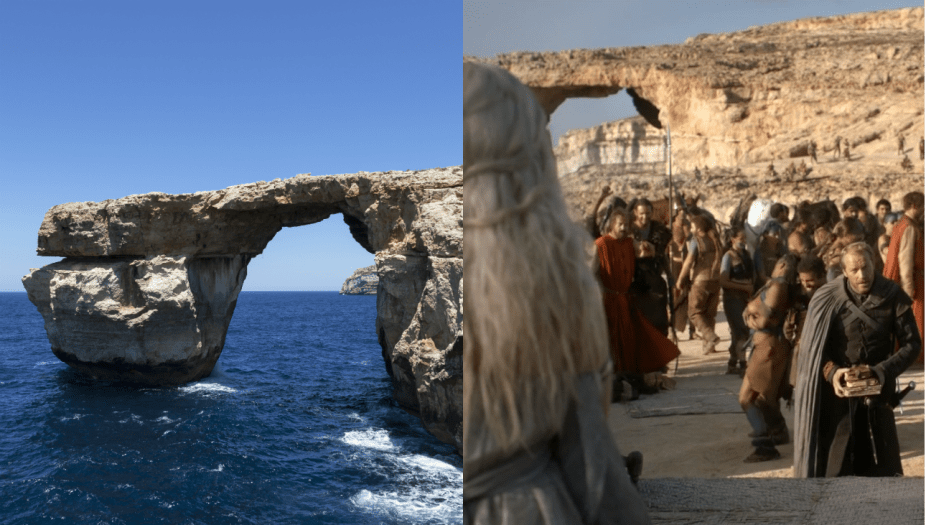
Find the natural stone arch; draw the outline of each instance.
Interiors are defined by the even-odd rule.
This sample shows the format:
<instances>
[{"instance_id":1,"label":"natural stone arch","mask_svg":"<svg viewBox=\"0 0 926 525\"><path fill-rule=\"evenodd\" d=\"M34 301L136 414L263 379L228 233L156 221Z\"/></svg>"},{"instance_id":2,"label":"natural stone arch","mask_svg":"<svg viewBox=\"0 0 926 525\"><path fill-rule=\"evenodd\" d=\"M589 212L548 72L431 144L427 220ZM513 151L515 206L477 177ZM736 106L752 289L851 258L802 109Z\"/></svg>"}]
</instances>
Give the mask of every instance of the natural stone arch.
<instances>
[{"instance_id":1,"label":"natural stone arch","mask_svg":"<svg viewBox=\"0 0 926 525\"><path fill-rule=\"evenodd\" d=\"M924 7L911 8L782 22L725 34L699 35L677 45L573 50L553 52L515 52L481 60L506 69L531 88L549 115L570 97L605 97L626 89L635 101L639 113L654 127L671 126L673 142L673 165L680 170L692 170L697 165L728 166L790 157L812 138L825 150L837 133L855 143L873 139L879 129L882 137L890 137L899 130L923 127L924 45Z\"/></svg>"},{"instance_id":2,"label":"natural stone arch","mask_svg":"<svg viewBox=\"0 0 926 525\"><path fill-rule=\"evenodd\" d=\"M53 351L65 363L94 377L159 385L184 383L209 375L221 352L229 323L250 262L282 228L313 224L340 212L350 229L353 238L374 255L379 276L376 329L397 402L405 409L420 415L427 430L462 450L462 367L459 342L462 338L462 169L456 167L421 171L373 173L316 177L307 175L230 187L224 190L178 195L154 193L113 200L59 205L48 211L39 232L38 254L67 258L32 272L22 280L30 298L42 314Z\"/></svg>"}]
</instances>

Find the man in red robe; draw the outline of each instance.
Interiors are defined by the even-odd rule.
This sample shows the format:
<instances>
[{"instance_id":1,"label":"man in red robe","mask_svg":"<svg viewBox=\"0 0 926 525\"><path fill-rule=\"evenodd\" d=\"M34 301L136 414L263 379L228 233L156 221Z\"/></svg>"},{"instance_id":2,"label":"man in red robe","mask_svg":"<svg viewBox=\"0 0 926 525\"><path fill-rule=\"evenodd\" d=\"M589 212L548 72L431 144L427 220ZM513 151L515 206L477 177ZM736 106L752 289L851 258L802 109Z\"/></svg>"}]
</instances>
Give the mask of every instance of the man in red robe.
<instances>
[{"instance_id":1,"label":"man in red robe","mask_svg":"<svg viewBox=\"0 0 926 525\"><path fill-rule=\"evenodd\" d=\"M600 278L609 330L611 351L615 372L620 375L634 374L641 375L659 370L681 354L678 348L652 325L631 305L628 294L634 272L634 243L629 234L629 219L625 210L617 208L607 222L607 232L596 240L596 272Z\"/></svg>"},{"instance_id":2,"label":"man in red robe","mask_svg":"<svg viewBox=\"0 0 926 525\"><path fill-rule=\"evenodd\" d=\"M907 194L903 198L904 214L894 227L884 268L883 275L901 286L903 290L913 301L912 307L918 330L922 339L924 330L924 235L922 227L924 212L924 192L915 191ZM923 353L921 352L917 360L918 364L923 365Z\"/></svg>"}]
</instances>

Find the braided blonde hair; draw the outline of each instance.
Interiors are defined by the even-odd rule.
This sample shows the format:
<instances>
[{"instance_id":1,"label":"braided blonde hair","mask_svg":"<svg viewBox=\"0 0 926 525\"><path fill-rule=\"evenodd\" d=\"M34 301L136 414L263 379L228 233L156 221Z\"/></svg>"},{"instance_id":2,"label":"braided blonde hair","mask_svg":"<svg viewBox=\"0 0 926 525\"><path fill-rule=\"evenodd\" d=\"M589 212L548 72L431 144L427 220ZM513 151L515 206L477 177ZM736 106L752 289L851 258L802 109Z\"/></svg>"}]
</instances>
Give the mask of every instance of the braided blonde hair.
<instances>
[{"instance_id":1,"label":"braided blonde hair","mask_svg":"<svg viewBox=\"0 0 926 525\"><path fill-rule=\"evenodd\" d=\"M464 427L470 435L469 420L484 421L497 444L504 450L524 446L528 431L559 425L571 395L574 377L580 373L600 370L608 361L608 337L601 295L589 268L592 246L588 234L569 220L556 173L546 115L528 88L503 69L482 64L464 63L464 292L466 313L464 319ZM481 406L471 406L475 398Z\"/></svg>"}]
</instances>

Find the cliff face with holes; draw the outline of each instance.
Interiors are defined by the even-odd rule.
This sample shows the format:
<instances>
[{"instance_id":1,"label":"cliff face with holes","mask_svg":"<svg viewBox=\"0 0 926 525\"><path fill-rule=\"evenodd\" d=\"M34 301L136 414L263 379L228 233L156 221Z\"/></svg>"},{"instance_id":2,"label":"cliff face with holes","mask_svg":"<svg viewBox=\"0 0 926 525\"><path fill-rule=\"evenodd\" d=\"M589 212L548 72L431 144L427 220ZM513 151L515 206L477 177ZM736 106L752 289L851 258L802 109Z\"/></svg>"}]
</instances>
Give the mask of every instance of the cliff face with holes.
<instances>
[{"instance_id":1,"label":"cliff face with holes","mask_svg":"<svg viewBox=\"0 0 926 525\"><path fill-rule=\"evenodd\" d=\"M667 194L664 165L654 161L664 150L666 128L671 128L673 169L684 192L703 195L708 208L721 217L730 203L753 192L794 205L802 199L843 198L858 194L872 200L886 196L899 205L899 195L922 187L923 166L918 149L924 125L924 8L912 8L783 22L726 34L698 35L676 45L535 53L512 53L485 60L509 70L531 88L550 114L571 97L604 97L627 89L641 117L567 133L555 149L564 191L578 219L588 218L602 186L611 185L619 195L658 198ZM790 163L805 161L812 170L807 177L792 178L770 175L770 163L781 176ZM849 141L850 157L834 156L837 136ZM817 143L817 162L807 156L810 141ZM898 152L898 136L905 139L904 152ZM911 166L901 166L904 154L910 157ZM696 166L703 176L693 176Z\"/></svg>"},{"instance_id":2,"label":"cliff face with holes","mask_svg":"<svg viewBox=\"0 0 926 525\"><path fill-rule=\"evenodd\" d=\"M836 135L847 138L855 149L880 139L894 146L897 133L906 133L908 143L914 146L923 132L924 8L905 9L800 20L757 27L729 34L699 35L677 45L534 53L522 52L501 55L487 60L509 70L533 90L547 111L551 113L569 97L604 97L627 89L641 115L655 128L671 127L674 164L681 170L691 170L696 166L727 166L763 162L806 153L806 144L815 139L822 154L831 151Z\"/></svg>"},{"instance_id":3,"label":"cliff face with holes","mask_svg":"<svg viewBox=\"0 0 926 525\"><path fill-rule=\"evenodd\" d=\"M341 213L355 240L375 256L378 286L376 327L387 371L393 380L395 398L403 408L421 416L427 430L462 451L462 368L460 352L462 336L462 169L458 167L419 171L374 173L313 177L306 175L185 195L154 193L106 201L62 204L48 211L38 233L38 254L67 258L31 272L22 280L30 298L43 316L52 352L71 367L96 378L152 385L180 384L208 376L220 355L248 264L282 228L311 224Z\"/></svg>"}]
</instances>

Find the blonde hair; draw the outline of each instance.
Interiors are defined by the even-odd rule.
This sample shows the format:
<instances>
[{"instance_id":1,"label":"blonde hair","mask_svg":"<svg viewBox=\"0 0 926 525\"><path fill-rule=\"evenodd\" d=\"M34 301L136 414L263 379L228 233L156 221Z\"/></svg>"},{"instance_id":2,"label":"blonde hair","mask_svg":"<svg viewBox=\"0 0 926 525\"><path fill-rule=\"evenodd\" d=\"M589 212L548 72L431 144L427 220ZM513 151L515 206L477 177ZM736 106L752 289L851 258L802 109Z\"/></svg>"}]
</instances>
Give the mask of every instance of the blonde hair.
<instances>
[{"instance_id":1,"label":"blonde hair","mask_svg":"<svg viewBox=\"0 0 926 525\"><path fill-rule=\"evenodd\" d=\"M468 420L484 421L500 449L508 450L527 445L524 440L533 428L558 425L573 394L573 380L578 373L601 370L608 361L608 337L601 295L589 267L591 252L590 236L569 220L556 173L546 115L528 88L503 69L482 64L464 63L463 80L464 112L464 307L464 428L470 429ZM481 406L469 406L477 398Z\"/></svg>"}]
</instances>

